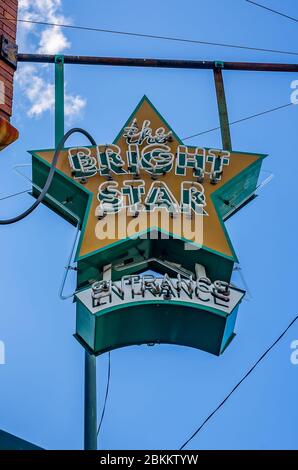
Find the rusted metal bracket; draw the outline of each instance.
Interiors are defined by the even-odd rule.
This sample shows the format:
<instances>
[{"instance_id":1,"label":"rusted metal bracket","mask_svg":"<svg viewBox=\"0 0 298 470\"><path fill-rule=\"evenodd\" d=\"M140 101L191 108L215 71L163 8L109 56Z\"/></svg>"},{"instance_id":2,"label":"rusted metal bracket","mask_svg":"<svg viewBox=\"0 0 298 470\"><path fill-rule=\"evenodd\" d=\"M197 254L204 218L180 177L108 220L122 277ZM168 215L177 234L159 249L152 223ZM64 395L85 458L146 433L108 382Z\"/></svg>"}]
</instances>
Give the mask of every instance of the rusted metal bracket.
<instances>
[{"instance_id":1,"label":"rusted metal bracket","mask_svg":"<svg viewBox=\"0 0 298 470\"><path fill-rule=\"evenodd\" d=\"M230 131L229 121L227 107L224 85L222 71L224 68L224 62L218 62L218 61L214 63L214 71L213 69L217 99L219 116L221 132L222 140L222 145L224 150L232 151L232 145Z\"/></svg>"},{"instance_id":2,"label":"rusted metal bracket","mask_svg":"<svg viewBox=\"0 0 298 470\"><path fill-rule=\"evenodd\" d=\"M11 41L3 34L0 37L0 59L4 60L5 62L16 70L17 66L18 54L18 47L15 43Z\"/></svg>"},{"instance_id":3,"label":"rusted metal bracket","mask_svg":"<svg viewBox=\"0 0 298 470\"><path fill-rule=\"evenodd\" d=\"M217 69L224 69L225 65L226 64L222 61L215 61L214 64L214 68Z\"/></svg>"}]
</instances>

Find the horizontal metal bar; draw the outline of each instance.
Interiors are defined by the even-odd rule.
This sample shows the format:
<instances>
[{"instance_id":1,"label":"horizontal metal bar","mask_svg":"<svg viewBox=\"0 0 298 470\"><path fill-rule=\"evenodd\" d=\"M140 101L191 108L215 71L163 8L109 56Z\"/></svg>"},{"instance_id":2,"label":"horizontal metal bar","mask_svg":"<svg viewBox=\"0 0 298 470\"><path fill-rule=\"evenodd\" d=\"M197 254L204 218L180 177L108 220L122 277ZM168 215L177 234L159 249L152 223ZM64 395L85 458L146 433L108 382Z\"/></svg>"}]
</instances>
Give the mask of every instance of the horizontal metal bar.
<instances>
[{"instance_id":1,"label":"horizontal metal bar","mask_svg":"<svg viewBox=\"0 0 298 470\"><path fill-rule=\"evenodd\" d=\"M218 69L219 67L225 70L276 72L298 72L298 64L270 63L235 62L202 61L186 60L161 59L143 58L126 58L106 57L76 56L66 55L64 58L64 64L97 65L115 66L138 67L169 68L192 69ZM18 62L55 63L55 55L31 54L18 54Z\"/></svg>"}]
</instances>

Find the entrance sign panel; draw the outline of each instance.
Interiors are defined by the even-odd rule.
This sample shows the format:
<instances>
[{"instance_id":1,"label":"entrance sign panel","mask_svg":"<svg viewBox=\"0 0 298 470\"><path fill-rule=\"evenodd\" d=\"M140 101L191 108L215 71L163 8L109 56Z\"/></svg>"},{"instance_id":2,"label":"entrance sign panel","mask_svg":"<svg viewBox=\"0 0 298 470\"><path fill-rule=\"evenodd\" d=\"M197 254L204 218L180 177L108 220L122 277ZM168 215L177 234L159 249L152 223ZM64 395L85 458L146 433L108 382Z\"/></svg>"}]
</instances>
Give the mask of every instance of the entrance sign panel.
<instances>
[{"instance_id":1,"label":"entrance sign panel","mask_svg":"<svg viewBox=\"0 0 298 470\"><path fill-rule=\"evenodd\" d=\"M229 315L243 298L243 292L237 289L230 287L228 283L216 280L213 284L209 278L199 278L195 281L191 277L187 279L178 275L177 279L169 278L167 274L163 277L158 277L146 274L142 276L138 275L131 275L125 276L119 281L98 281L94 283L91 289L84 290L76 295L77 299L84 303L93 314L100 313L104 313L113 309L119 309L133 303L159 301L166 300L182 304L187 302L199 306L207 306L211 309L215 309Z\"/></svg>"},{"instance_id":2,"label":"entrance sign panel","mask_svg":"<svg viewBox=\"0 0 298 470\"><path fill-rule=\"evenodd\" d=\"M77 318L76 335L80 342L87 348L97 354L113 349L134 344L153 343L168 343L186 345L204 350L216 354L221 354L234 336L233 331L239 305L245 293L239 290L219 281L212 283L208 278L201 278L196 281L190 279L170 278L166 275L158 279L151 275L139 276L133 275L124 277L121 281L111 282L100 281L96 283L92 287L77 294Z\"/></svg>"}]
</instances>

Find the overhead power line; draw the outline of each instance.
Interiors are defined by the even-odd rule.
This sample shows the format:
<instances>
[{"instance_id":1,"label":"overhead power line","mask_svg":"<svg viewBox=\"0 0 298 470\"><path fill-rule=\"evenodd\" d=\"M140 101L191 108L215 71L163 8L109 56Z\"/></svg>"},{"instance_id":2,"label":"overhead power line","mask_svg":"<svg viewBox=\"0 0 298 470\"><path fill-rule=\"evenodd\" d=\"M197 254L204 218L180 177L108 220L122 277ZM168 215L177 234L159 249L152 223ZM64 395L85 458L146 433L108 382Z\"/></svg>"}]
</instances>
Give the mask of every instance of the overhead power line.
<instances>
[{"instance_id":1,"label":"overhead power line","mask_svg":"<svg viewBox=\"0 0 298 470\"><path fill-rule=\"evenodd\" d=\"M295 22L298 22L298 19L295 18L278 11L270 8L266 6L250 0L244 0L247 2L261 8L273 13L291 20Z\"/></svg>"},{"instance_id":2,"label":"overhead power line","mask_svg":"<svg viewBox=\"0 0 298 470\"><path fill-rule=\"evenodd\" d=\"M284 105L267 110L262 112L245 117L229 123L230 126L239 123L258 117L281 109L289 107L294 105L291 103L289 103ZM181 139L184 141L202 135L212 132L213 132L220 129L220 126L191 135L183 138Z\"/></svg>"},{"instance_id":3,"label":"overhead power line","mask_svg":"<svg viewBox=\"0 0 298 470\"><path fill-rule=\"evenodd\" d=\"M24 193L30 194L30 189L28 189L23 191L22 191L12 194L5 196L0 198L0 201L6 200L14 197L19 195L26 194Z\"/></svg>"},{"instance_id":4,"label":"overhead power line","mask_svg":"<svg viewBox=\"0 0 298 470\"><path fill-rule=\"evenodd\" d=\"M183 38L164 36L131 32L106 29L92 27L80 26L73 25L31 20L19 19L15 20L6 18L1 16L0 19L14 22L27 23L46 26L58 27L78 30L107 33L130 36L171 41L186 43L205 45L222 47L231 48L241 49L260 52L266 52L282 54L293 55L297 56L298 52L292 51L287 51L254 47L250 46L246 46L237 44L233 44L221 43Z\"/></svg>"},{"instance_id":5,"label":"overhead power line","mask_svg":"<svg viewBox=\"0 0 298 470\"><path fill-rule=\"evenodd\" d=\"M179 450L183 450L198 434L212 417L218 412L231 396L240 386L246 379L256 368L264 359L271 351L281 340L285 336L288 331L298 319L297 315L277 339L261 356L255 363L251 368L242 378L232 390L224 399L215 409L203 422L191 436L184 443Z\"/></svg>"}]
</instances>

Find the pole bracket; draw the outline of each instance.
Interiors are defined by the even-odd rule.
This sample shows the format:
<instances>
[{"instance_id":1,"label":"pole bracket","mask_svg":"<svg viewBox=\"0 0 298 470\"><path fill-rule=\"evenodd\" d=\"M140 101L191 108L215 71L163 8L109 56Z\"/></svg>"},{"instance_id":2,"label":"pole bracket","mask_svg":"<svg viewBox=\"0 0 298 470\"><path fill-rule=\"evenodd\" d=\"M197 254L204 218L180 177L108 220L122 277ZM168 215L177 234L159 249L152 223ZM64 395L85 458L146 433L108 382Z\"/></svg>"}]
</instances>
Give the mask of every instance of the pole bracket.
<instances>
[{"instance_id":1,"label":"pole bracket","mask_svg":"<svg viewBox=\"0 0 298 470\"><path fill-rule=\"evenodd\" d=\"M3 60L15 70L17 69L17 65L18 47L15 43L11 41L3 34L1 34L0 37L0 59L2 59Z\"/></svg>"},{"instance_id":2,"label":"pole bracket","mask_svg":"<svg viewBox=\"0 0 298 470\"><path fill-rule=\"evenodd\" d=\"M222 61L215 61L214 64L214 68L217 69L224 69L225 67L225 63Z\"/></svg>"},{"instance_id":3,"label":"pole bracket","mask_svg":"<svg viewBox=\"0 0 298 470\"><path fill-rule=\"evenodd\" d=\"M64 55L55 55L55 64L64 64Z\"/></svg>"}]
</instances>

